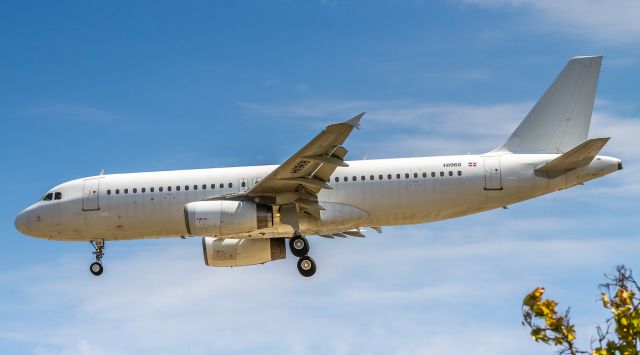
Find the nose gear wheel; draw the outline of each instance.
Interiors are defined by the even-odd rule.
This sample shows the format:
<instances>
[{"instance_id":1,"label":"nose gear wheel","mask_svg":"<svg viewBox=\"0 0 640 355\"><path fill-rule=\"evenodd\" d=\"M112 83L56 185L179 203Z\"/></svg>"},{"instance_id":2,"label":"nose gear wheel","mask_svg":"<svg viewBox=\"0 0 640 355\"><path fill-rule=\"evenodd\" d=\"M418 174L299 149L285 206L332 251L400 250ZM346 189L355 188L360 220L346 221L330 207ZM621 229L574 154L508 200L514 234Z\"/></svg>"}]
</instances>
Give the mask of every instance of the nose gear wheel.
<instances>
[{"instance_id":1,"label":"nose gear wheel","mask_svg":"<svg viewBox=\"0 0 640 355\"><path fill-rule=\"evenodd\" d=\"M95 251L91 253L95 255L96 261L91 264L89 269L91 273L95 276L99 276L103 273L104 269L101 263L102 258L104 257L104 253L105 245L104 240L96 240L89 243L94 247Z\"/></svg>"}]
</instances>

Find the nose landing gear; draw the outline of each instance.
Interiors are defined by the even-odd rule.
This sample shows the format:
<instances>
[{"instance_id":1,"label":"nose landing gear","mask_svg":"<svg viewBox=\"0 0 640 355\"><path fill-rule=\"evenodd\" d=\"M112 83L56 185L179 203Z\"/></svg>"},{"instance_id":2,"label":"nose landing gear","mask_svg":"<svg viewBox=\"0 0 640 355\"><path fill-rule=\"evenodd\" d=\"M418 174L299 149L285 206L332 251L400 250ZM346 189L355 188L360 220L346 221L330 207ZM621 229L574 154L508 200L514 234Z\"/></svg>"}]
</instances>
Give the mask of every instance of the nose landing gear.
<instances>
[{"instance_id":1,"label":"nose landing gear","mask_svg":"<svg viewBox=\"0 0 640 355\"><path fill-rule=\"evenodd\" d=\"M96 261L90 265L90 272L95 276L99 276L103 273L104 269L101 263L102 257L103 259L105 246L104 240L96 240L95 242L93 241L90 242L92 246L93 246L95 250L92 254L94 254Z\"/></svg>"},{"instance_id":2,"label":"nose landing gear","mask_svg":"<svg viewBox=\"0 0 640 355\"><path fill-rule=\"evenodd\" d=\"M317 268L314 259L307 255L309 251L309 244L306 238L302 236L299 232L295 232L290 240L289 244L291 252L294 256L299 257L299 259L297 263L297 267L300 274L305 277L309 277L315 274Z\"/></svg>"}]
</instances>

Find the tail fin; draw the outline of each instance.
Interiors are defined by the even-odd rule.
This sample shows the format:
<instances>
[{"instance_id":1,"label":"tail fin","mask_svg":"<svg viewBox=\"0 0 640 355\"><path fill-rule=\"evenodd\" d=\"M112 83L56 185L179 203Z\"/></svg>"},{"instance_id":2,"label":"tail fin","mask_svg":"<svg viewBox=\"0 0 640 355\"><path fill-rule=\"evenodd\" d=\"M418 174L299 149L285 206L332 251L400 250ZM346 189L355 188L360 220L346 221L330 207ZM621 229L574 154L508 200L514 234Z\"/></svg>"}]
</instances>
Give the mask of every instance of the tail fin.
<instances>
[{"instance_id":1,"label":"tail fin","mask_svg":"<svg viewBox=\"0 0 640 355\"><path fill-rule=\"evenodd\" d=\"M586 140L588 135L597 84L603 56L573 57L555 80L502 147L495 151L506 151L514 153L563 153L568 151Z\"/></svg>"}]
</instances>

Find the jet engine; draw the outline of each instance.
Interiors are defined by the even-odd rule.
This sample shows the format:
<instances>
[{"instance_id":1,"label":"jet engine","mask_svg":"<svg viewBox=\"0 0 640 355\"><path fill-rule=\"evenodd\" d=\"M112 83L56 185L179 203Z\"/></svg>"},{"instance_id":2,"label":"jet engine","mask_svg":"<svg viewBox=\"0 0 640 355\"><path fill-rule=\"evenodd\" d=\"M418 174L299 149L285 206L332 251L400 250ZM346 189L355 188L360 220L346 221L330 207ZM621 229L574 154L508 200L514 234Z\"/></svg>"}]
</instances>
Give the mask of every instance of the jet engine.
<instances>
[{"instance_id":1,"label":"jet engine","mask_svg":"<svg viewBox=\"0 0 640 355\"><path fill-rule=\"evenodd\" d=\"M286 258L285 238L261 239L225 239L206 237L202 238L205 265L219 267L229 267L261 264L272 261Z\"/></svg>"},{"instance_id":2,"label":"jet engine","mask_svg":"<svg viewBox=\"0 0 640 355\"><path fill-rule=\"evenodd\" d=\"M270 206L256 204L252 202L244 201L198 201L186 204L184 208L187 231L191 235L216 236L233 235L233 234L249 232L273 226L273 214Z\"/></svg>"}]
</instances>

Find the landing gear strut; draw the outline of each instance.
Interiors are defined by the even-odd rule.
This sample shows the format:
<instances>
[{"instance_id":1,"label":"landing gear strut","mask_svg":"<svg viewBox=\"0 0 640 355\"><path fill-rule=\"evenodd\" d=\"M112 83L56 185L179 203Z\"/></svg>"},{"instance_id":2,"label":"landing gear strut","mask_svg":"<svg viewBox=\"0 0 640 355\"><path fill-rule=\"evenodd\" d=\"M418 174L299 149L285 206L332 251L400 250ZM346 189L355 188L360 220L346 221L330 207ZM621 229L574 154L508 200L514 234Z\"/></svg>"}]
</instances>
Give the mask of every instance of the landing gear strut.
<instances>
[{"instance_id":1,"label":"landing gear strut","mask_svg":"<svg viewBox=\"0 0 640 355\"><path fill-rule=\"evenodd\" d=\"M309 251L309 244L306 238L302 236L299 232L295 232L291 238L289 244L291 252L294 256L299 257L297 264L297 268L301 275L305 277L309 277L315 274L316 270L316 264L313 258L312 258L307 255Z\"/></svg>"},{"instance_id":2,"label":"landing gear strut","mask_svg":"<svg viewBox=\"0 0 640 355\"><path fill-rule=\"evenodd\" d=\"M95 250L92 254L94 254L96 261L90 265L90 272L95 276L99 276L103 273L104 269L101 263L101 261L104 255L105 244L103 240L96 240L95 242L93 241L90 242Z\"/></svg>"}]
</instances>

